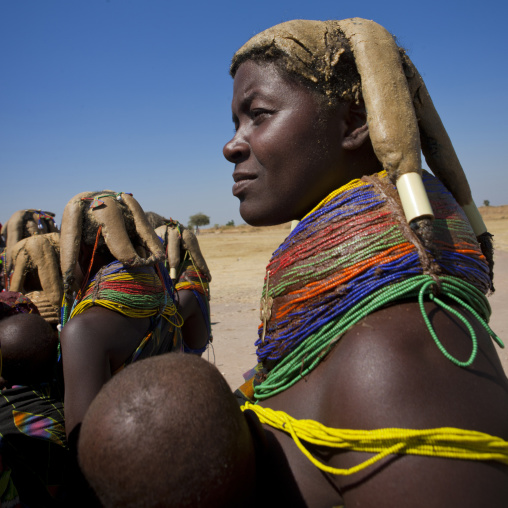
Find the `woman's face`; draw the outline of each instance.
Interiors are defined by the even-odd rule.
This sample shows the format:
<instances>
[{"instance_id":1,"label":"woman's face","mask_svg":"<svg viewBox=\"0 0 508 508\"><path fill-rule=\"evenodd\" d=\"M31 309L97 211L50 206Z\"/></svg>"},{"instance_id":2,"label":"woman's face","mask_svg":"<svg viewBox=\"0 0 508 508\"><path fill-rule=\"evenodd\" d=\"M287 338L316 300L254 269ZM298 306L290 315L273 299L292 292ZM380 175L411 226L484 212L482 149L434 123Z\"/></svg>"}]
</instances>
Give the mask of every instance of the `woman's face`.
<instances>
[{"instance_id":1,"label":"woman's face","mask_svg":"<svg viewBox=\"0 0 508 508\"><path fill-rule=\"evenodd\" d=\"M273 64L245 61L239 68L235 76L232 106L233 119L236 130L234 137L224 146L223 153L227 160L235 164L233 194L240 199L240 212L244 220L251 225L262 226L278 224L301 218L332 191L350 180L345 164L342 142L347 129L346 106L339 106L332 112L324 114L314 93L303 86L284 77Z\"/></svg>"}]
</instances>

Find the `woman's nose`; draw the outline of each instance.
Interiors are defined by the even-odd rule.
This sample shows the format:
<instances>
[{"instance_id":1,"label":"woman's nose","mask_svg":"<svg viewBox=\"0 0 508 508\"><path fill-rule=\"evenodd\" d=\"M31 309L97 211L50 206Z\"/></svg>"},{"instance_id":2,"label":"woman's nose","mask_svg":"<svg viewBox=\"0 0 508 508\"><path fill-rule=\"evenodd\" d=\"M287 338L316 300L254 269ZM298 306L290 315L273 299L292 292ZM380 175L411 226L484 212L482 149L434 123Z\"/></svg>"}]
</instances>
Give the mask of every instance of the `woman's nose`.
<instances>
[{"instance_id":1,"label":"woman's nose","mask_svg":"<svg viewBox=\"0 0 508 508\"><path fill-rule=\"evenodd\" d=\"M248 158L250 149L248 144L243 140L239 139L236 134L230 141L226 143L223 149L223 154L226 159L230 162L235 164L240 162Z\"/></svg>"}]
</instances>

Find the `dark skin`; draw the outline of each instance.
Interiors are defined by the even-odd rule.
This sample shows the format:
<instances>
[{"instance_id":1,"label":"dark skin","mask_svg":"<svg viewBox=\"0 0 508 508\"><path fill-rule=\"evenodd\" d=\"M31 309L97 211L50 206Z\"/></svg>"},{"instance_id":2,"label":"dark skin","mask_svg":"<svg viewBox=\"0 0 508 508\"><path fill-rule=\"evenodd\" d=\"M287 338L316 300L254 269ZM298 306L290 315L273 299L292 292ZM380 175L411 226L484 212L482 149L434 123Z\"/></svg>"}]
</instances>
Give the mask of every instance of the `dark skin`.
<instances>
[{"instance_id":1,"label":"dark skin","mask_svg":"<svg viewBox=\"0 0 508 508\"><path fill-rule=\"evenodd\" d=\"M0 344L2 359L2 367L0 381L0 388L50 381L54 372L58 340L58 336L42 317L36 314L20 314L5 318L0 321Z\"/></svg>"},{"instance_id":2,"label":"dark skin","mask_svg":"<svg viewBox=\"0 0 508 508\"><path fill-rule=\"evenodd\" d=\"M65 415L67 436L81 422L90 404L101 388L112 376L131 356L148 330L151 321L147 318L130 318L109 309L95 306L69 321L63 329L60 338L61 342L65 385ZM179 313L186 322L182 330L187 345L194 350L206 345L207 331L201 311L192 291L184 290L179 292ZM91 258L92 248L82 244L80 248L79 265L81 273L86 273ZM91 278L100 268L115 260L110 254L96 254L91 270Z\"/></svg>"},{"instance_id":3,"label":"dark skin","mask_svg":"<svg viewBox=\"0 0 508 508\"><path fill-rule=\"evenodd\" d=\"M65 408L66 430L68 436L77 424L81 422L88 407L101 388L132 354L145 334L150 322L148 318L141 319L129 318L113 311L99 307L94 307L72 319L62 330L61 337L65 386Z\"/></svg>"},{"instance_id":4,"label":"dark skin","mask_svg":"<svg viewBox=\"0 0 508 508\"><path fill-rule=\"evenodd\" d=\"M389 427L420 429L446 426L481 431L508 440L508 383L491 339L477 321L462 310L477 331L479 346L477 358L470 368L459 368L444 357L431 338L416 301L386 307L370 315L347 332L320 365L306 377L282 393L263 401L261 405L283 411L296 418L316 420L328 427L350 429L375 429ZM236 73L232 108L237 134L224 148L224 156L235 165L234 179L241 182L232 190L240 200L240 211L246 222L255 225L268 225L301 218L329 193L353 178L377 172L380 168L369 141L365 114L361 107L344 104L328 116L321 111L312 91L285 79L273 65L246 61ZM495 463L411 456L391 456L365 471L347 477L323 473L310 463L287 434L265 425L264 431L279 442L306 506L315 507L347 506L448 508L470 506L506 507L508 503L508 467ZM456 358L467 359L471 351L471 340L463 324L448 312L428 302L426 311L440 340ZM348 468L365 460L371 455L351 452L341 453L309 447L315 457L334 467ZM291 482L282 481L280 488L292 489ZM312 119L321 115L321 126Z\"/></svg>"},{"instance_id":5,"label":"dark skin","mask_svg":"<svg viewBox=\"0 0 508 508\"><path fill-rule=\"evenodd\" d=\"M198 302L196 297L191 290L178 290L178 300L179 312L184 321L182 328L182 333L185 343L190 349L199 350L206 346L208 339L208 329ZM194 353L200 356L202 353Z\"/></svg>"},{"instance_id":6,"label":"dark skin","mask_svg":"<svg viewBox=\"0 0 508 508\"><path fill-rule=\"evenodd\" d=\"M282 77L274 64L263 66L250 60L240 66L235 77L232 109L236 132L234 137L224 146L223 153L227 160L235 164L233 194L240 199L240 213L246 222L255 226L267 226L300 219L333 190L355 178L363 176L366 166L375 166L374 172L382 169L370 148L364 108L342 104L325 116L319 105L318 96L301 85ZM289 136L287 126L291 126Z\"/></svg>"},{"instance_id":7,"label":"dark skin","mask_svg":"<svg viewBox=\"0 0 508 508\"><path fill-rule=\"evenodd\" d=\"M82 420L90 404L101 388L134 352L149 327L150 322L148 318L137 319L127 317L111 310L99 307L93 307L68 322L62 330L60 338L61 342L65 388L65 416L67 437ZM82 273L86 272L91 255L91 247L81 245L79 263ZM99 268L110 263L114 259L109 255L96 255L91 270L92 277Z\"/></svg>"},{"instance_id":8,"label":"dark skin","mask_svg":"<svg viewBox=\"0 0 508 508\"><path fill-rule=\"evenodd\" d=\"M406 303L387 308L370 315L344 335L325 361L308 376L287 390L262 402L261 405L286 412L295 418L315 420L329 427L347 429L407 428L418 429L443 427L447 426L480 431L508 439L508 385L491 339L475 324L480 346L475 366L465 369L457 367L444 357L432 340L415 303ZM505 506L508 498L508 467L491 463L410 456L390 457L362 472L348 476L333 475L321 472L306 459L289 436L280 431L265 427L266 432L275 436L285 453L298 486L307 506L328 507L344 502L346 506L406 507ZM426 312L432 317L436 332L450 351L462 360L469 357L471 344L467 331L455 318L428 303ZM310 446L312 453L324 463L337 468L348 468L363 462L371 454L353 453L332 453Z\"/></svg>"}]
</instances>

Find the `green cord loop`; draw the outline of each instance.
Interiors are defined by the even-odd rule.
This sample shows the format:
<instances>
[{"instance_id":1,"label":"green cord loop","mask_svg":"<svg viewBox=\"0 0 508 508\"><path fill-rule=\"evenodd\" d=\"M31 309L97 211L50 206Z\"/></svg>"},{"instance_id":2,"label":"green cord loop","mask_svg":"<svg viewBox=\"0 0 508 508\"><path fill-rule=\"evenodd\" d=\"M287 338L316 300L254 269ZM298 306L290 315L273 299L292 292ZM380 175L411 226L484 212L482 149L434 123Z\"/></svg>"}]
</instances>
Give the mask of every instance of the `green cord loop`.
<instances>
[{"instance_id":1,"label":"green cord loop","mask_svg":"<svg viewBox=\"0 0 508 508\"><path fill-rule=\"evenodd\" d=\"M475 332L467 318L462 315L434 295L430 296L436 304L449 311L460 319L468 328L473 344L470 358L465 362L461 362L448 353L439 340L425 312L423 300L427 288L437 283L430 275L418 275L380 289L369 295L346 312L339 318L324 325L319 330L308 337L297 347L285 357L280 360L270 372L264 382L254 388L256 400L263 400L284 391L311 372L322 360L336 343L346 332L363 318L386 305L412 298L418 298L421 311L430 333L439 349L454 364L464 367L471 365L477 354L478 347ZM500 347L504 348L504 344L490 328L487 323L490 317L491 309L485 295L471 284L452 276L441 276L440 280L441 284L441 294L454 301L473 315Z\"/></svg>"},{"instance_id":2,"label":"green cord loop","mask_svg":"<svg viewBox=\"0 0 508 508\"><path fill-rule=\"evenodd\" d=\"M454 309L440 300L431 292L429 292L429 299L461 320L465 325L469 331L472 343L472 349L470 357L467 361L460 361L449 353L440 341L425 311L424 303L425 291L436 283L432 280L423 284L419 292L418 300L421 313L429 332L441 353L449 360L456 365L462 367L467 367L471 365L476 357L478 347L477 342L476 334L472 326L467 319ZM463 305L463 303L459 298L457 300Z\"/></svg>"}]
</instances>

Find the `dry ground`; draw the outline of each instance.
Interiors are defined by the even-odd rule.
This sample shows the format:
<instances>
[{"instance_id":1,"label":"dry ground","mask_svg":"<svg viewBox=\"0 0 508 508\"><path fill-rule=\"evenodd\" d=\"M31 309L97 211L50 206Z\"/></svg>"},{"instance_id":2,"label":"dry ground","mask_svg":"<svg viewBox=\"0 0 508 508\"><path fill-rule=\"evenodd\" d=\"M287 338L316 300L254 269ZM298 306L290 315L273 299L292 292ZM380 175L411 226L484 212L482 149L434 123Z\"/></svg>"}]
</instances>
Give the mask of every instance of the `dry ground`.
<instances>
[{"instance_id":1,"label":"dry ground","mask_svg":"<svg viewBox=\"0 0 508 508\"><path fill-rule=\"evenodd\" d=\"M212 274L211 295L212 328L214 336L213 347L204 356L216 364L234 389L243 382L242 374L256 364L254 342L257 337L257 328L259 324L259 301L267 263L272 253L289 233L289 225L270 228L253 228L246 226L216 230L204 230L199 237L199 242ZM508 281L508 206L480 208L490 232L495 235L496 254L495 259L495 279L496 291L490 298L493 314L490 324L499 336L507 342L507 349L499 352L506 372L508 372Z\"/></svg>"}]
</instances>

